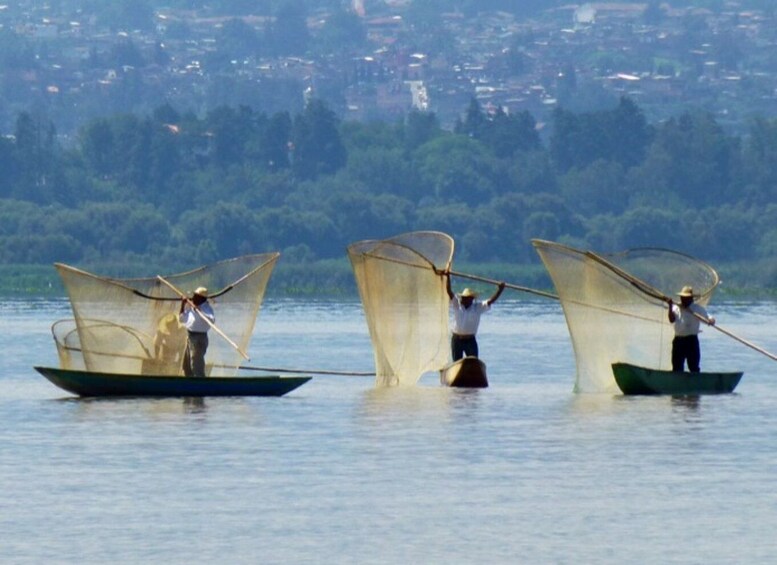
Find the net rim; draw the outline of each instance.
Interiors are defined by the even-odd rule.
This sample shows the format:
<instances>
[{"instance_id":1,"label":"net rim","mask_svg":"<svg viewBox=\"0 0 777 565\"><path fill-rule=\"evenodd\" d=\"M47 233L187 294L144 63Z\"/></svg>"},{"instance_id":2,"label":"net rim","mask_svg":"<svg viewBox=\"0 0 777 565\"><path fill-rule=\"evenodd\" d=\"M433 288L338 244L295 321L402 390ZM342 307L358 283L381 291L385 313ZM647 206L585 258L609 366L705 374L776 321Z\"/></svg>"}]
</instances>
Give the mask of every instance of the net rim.
<instances>
[{"instance_id":1,"label":"net rim","mask_svg":"<svg viewBox=\"0 0 777 565\"><path fill-rule=\"evenodd\" d=\"M430 236L441 237L449 242L450 250L449 257L445 266L447 269L452 263L455 252L455 240L448 234L440 231L430 230L421 230L401 234L383 239L368 239L355 242L347 246L347 251L349 255L355 254L368 256L383 260L390 260L370 253L377 246L383 244L389 244L401 247L415 254L433 267L437 267L434 262L424 255L406 244L399 241L412 236ZM356 247L364 247L372 245L372 248L366 251L357 251Z\"/></svg>"},{"instance_id":2,"label":"net rim","mask_svg":"<svg viewBox=\"0 0 777 565\"><path fill-rule=\"evenodd\" d=\"M611 262L610 259L625 255L631 253L642 251L656 251L671 254L680 257L692 260L707 269L712 274L712 284L700 295L705 295L709 294L719 286L720 282L719 273L712 265L689 254L670 249L658 247L641 247L631 248L613 253L601 254L595 252L582 250L565 244L539 239L531 239L532 245L536 248L544 247L561 249L561 250L580 255L586 256L592 253L597 256Z\"/></svg>"},{"instance_id":3,"label":"net rim","mask_svg":"<svg viewBox=\"0 0 777 565\"><path fill-rule=\"evenodd\" d=\"M166 275L166 279L193 275L212 268L247 259L267 257L264 261L233 282L213 293L208 294L208 298L213 298L223 295L244 281L253 274L280 258L280 252L270 252L272 253L252 254L240 256L197 267L188 271ZM172 298L151 296L131 287L128 283L148 283L159 280L155 277L113 278L99 275L56 261L53 266L58 270L68 271L120 287L141 297L153 300L179 300L179 297Z\"/></svg>"}]
</instances>

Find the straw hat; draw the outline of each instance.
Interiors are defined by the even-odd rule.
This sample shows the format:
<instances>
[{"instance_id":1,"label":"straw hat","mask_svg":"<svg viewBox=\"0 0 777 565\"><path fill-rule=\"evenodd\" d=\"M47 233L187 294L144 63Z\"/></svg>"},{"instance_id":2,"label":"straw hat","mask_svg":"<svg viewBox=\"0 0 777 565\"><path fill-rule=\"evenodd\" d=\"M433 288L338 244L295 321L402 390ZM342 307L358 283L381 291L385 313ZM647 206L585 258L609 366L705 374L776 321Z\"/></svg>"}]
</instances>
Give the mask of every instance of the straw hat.
<instances>
[{"instance_id":1,"label":"straw hat","mask_svg":"<svg viewBox=\"0 0 777 565\"><path fill-rule=\"evenodd\" d=\"M158 331L163 334L167 335L171 334L173 329L179 327L178 316L172 313L167 313L159 320L158 327Z\"/></svg>"},{"instance_id":2,"label":"straw hat","mask_svg":"<svg viewBox=\"0 0 777 565\"><path fill-rule=\"evenodd\" d=\"M196 288L194 292L194 295L198 295L203 297L207 297L207 295L208 291L206 287L201 286L197 288Z\"/></svg>"},{"instance_id":3,"label":"straw hat","mask_svg":"<svg viewBox=\"0 0 777 565\"><path fill-rule=\"evenodd\" d=\"M694 295L692 286L684 286L680 292L677 294L681 297L693 297Z\"/></svg>"},{"instance_id":4,"label":"straw hat","mask_svg":"<svg viewBox=\"0 0 777 565\"><path fill-rule=\"evenodd\" d=\"M465 288L460 295L463 298L473 298L477 297L477 293L476 293L469 288Z\"/></svg>"}]
</instances>

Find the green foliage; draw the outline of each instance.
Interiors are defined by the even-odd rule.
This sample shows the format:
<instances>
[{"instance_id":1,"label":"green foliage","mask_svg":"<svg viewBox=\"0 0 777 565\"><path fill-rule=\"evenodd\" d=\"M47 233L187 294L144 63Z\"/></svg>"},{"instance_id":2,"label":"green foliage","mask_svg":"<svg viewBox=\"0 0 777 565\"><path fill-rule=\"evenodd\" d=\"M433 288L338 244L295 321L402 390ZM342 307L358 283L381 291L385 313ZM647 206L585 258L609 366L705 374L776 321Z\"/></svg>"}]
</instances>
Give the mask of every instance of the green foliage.
<instances>
[{"instance_id":1,"label":"green foliage","mask_svg":"<svg viewBox=\"0 0 777 565\"><path fill-rule=\"evenodd\" d=\"M420 177L423 194L440 202L455 201L471 205L488 200L496 194L499 178L497 163L484 144L464 135L454 134L437 138L421 146L414 155Z\"/></svg>"},{"instance_id":2,"label":"green foliage","mask_svg":"<svg viewBox=\"0 0 777 565\"><path fill-rule=\"evenodd\" d=\"M454 131L482 141L488 146L496 157L507 158L518 152L534 151L540 148L540 139L536 129L536 123L533 117L526 111L516 115L508 115L501 108L497 108L492 114L486 115L477 100L473 98L467 110L464 121L459 121L456 125Z\"/></svg>"},{"instance_id":3,"label":"green foliage","mask_svg":"<svg viewBox=\"0 0 777 565\"><path fill-rule=\"evenodd\" d=\"M59 147L52 124L39 114L18 114L14 136L0 139L0 165L5 173L0 188L0 265L48 263L58 261L109 266L145 264L181 268L251 252L282 251L288 262L340 262L346 246L356 240L385 237L412 230L441 230L456 238L456 259L531 264L538 262L529 239L551 239L605 252L640 246L669 247L713 261L768 261L777 256L777 120L755 119L747 137L727 135L711 115L687 113L653 126L647 125L640 109L626 98L605 111L581 114L558 110L547 148L539 142L531 116L484 110L473 100L453 133L442 130L434 113L412 112L394 123L342 123L321 100L312 100L301 112L266 115L246 106L222 106L199 118L166 104L144 116L124 113L92 120L81 129L75 144ZM338 268L327 266L316 276L317 284L343 285ZM304 275L290 269L288 286L307 293Z\"/></svg>"},{"instance_id":4,"label":"green foliage","mask_svg":"<svg viewBox=\"0 0 777 565\"><path fill-rule=\"evenodd\" d=\"M632 101L623 97L617 106L611 110L579 114L574 114L562 109L555 110L553 118L553 133L550 144L550 152L559 169L565 171L573 167L584 168L598 159L615 161L626 167L634 166L641 162L652 137L652 133L642 113Z\"/></svg>"},{"instance_id":5,"label":"green foliage","mask_svg":"<svg viewBox=\"0 0 777 565\"><path fill-rule=\"evenodd\" d=\"M345 165L347 155L338 130L339 122L334 112L329 109L321 100L312 100L306 107L304 112L295 118L291 133L291 138L293 145L292 168L299 178L306 179L314 179L321 174L332 174Z\"/></svg>"}]
</instances>

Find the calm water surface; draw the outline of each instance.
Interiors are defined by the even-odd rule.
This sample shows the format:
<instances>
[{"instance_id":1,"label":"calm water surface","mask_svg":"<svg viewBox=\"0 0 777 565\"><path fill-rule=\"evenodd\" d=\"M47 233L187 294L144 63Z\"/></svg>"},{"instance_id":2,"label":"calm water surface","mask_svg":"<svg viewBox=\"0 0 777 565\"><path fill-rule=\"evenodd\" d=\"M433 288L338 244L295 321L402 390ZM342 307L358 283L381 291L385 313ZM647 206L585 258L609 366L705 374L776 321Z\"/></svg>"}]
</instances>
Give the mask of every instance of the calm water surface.
<instances>
[{"instance_id":1,"label":"calm water surface","mask_svg":"<svg viewBox=\"0 0 777 565\"><path fill-rule=\"evenodd\" d=\"M702 336L703 368L746 371L736 394L690 400L573 394L574 360L560 307L546 302L501 301L481 325L480 350L489 365L490 389L471 391L442 389L431 374L415 388L376 390L370 378L323 376L280 399L132 400L77 400L36 374L32 365L58 365L49 326L69 314L66 301L0 301L0 349L5 354L0 375L0 562L7 563L568 563L760 563L777 561L777 364L712 330ZM359 303L275 301L265 303L250 351L253 365L371 371L373 356ZM730 303L711 307L720 324L772 351L777 351L776 305L772 303Z\"/></svg>"}]
</instances>

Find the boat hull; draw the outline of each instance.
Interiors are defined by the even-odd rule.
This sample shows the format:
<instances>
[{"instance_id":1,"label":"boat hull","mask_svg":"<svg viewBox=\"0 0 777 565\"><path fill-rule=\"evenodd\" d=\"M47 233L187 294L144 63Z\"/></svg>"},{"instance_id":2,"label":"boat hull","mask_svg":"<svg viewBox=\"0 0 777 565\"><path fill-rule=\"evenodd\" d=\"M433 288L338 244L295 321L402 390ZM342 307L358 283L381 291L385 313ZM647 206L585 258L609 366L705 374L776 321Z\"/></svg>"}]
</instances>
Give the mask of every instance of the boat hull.
<instances>
[{"instance_id":1,"label":"boat hull","mask_svg":"<svg viewBox=\"0 0 777 565\"><path fill-rule=\"evenodd\" d=\"M103 373L43 367L34 368L55 385L69 392L86 397L122 396L131 397L143 397L147 396L162 397L259 396L281 396L299 387L308 381L311 377L286 377L272 376L250 377L194 377L134 375Z\"/></svg>"},{"instance_id":2,"label":"boat hull","mask_svg":"<svg viewBox=\"0 0 777 565\"><path fill-rule=\"evenodd\" d=\"M686 395L721 394L733 392L742 377L743 372L717 373L706 372L694 373L654 370L625 363L613 363L612 368L615 380L618 386L625 395Z\"/></svg>"},{"instance_id":3,"label":"boat hull","mask_svg":"<svg viewBox=\"0 0 777 565\"><path fill-rule=\"evenodd\" d=\"M484 388L488 387L488 383L485 363L476 357L465 357L445 366L440 372L440 382L445 386L465 388Z\"/></svg>"}]
</instances>

